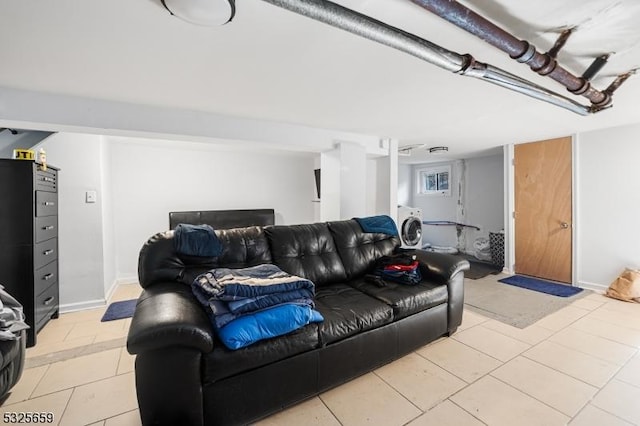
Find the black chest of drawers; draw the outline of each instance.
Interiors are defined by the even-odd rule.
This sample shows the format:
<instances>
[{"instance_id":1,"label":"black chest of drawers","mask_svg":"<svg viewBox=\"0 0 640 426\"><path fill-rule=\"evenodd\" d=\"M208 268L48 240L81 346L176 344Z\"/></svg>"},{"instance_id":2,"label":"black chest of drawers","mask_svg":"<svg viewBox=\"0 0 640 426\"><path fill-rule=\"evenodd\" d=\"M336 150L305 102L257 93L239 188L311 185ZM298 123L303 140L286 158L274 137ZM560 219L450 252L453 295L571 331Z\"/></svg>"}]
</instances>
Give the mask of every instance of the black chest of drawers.
<instances>
[{"instance_id":1,"label":"black chest of drawers","mask_svg":"<svg viewBox=\"0 0 640 426\"><path fill-rule=\"evenodd\" d=\"M58 169L48 166L46 170L41 170L41 166L33 161L0 159L0 283L23 305L27 324L31 327L27 333L27 346L35 345L37 332L52 318L57 318L59 311L58 246Z\"/></svg>"}]
</instances>

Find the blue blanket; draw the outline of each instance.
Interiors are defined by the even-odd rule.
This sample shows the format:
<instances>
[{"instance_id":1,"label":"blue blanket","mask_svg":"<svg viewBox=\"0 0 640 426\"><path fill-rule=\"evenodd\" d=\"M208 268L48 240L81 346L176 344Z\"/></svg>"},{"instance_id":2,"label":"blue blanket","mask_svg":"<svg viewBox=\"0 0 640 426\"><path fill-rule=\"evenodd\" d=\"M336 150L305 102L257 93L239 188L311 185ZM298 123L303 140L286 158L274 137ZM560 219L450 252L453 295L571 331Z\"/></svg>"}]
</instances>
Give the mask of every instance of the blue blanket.
<instances>
[{"instance_id":1,"label":"blue blanket","mask_svg":"<svg viewBox=\"0 0 640 426\"><path fill-rule=\"evenodd\" d=\"M217 330L244 315L287 304L294 304L298 306L314 307L313 299L315 292L315 285L309 280L289 274L281 270L277 266L270 264L262 264L257 266L239 269L219 268L211 270L198 276L192 284L192 291L201 304L205 306L211 314L212 323Z\"/></svg>"},{"instance_id":2,"label":"blue blanket","mask_svg":"<svg viewBox=\"0 0 640 426\"><path fill-rule=\"evenodd\" d=\"M304 326L312 322L321 322L324 320L321 314L307 306L302 307L296 305L286 304L255 313L243 316L233 321L218 331L218 336L225 346L233 350L239 349L264 339L280 336L286 334Z\"/></svg>"},{"instance_id":3,"label":"blue blanket","mask_svg":"<svg viewBox=\"0 0 640 426\"><path fill-rule=\"evenodd\" d=\"M297 291L286 292L269 295L266 299L258 298L249 298L232 302L225 302L212 299L208 300L205 305L210 308L212 323L216 329L220 329L232 321L237 319L243 316L286 304L294 304L300 306L306 306L312 308L315 306L312 298L304 296L302 298ZM245 302L241 309L232 309L231 305L238 302Z\"/></svg>"},{"instance_id":4,"label":"blue blanket","mask_svg":"<svg viewBox=\"0 0 640 426\"><path fill-rule=\"evenodd\" d=\"M364 232L369 233L380 233L395 236L399 235L395 222L389 216L385 215L378 215L380 216L375 216L360 218L354 218L360 225Z\"/></svg>"},{"instance_id":5,"label":"blue blanket","mask_svg":"<svg viewBox=\"0 0 640 426\"><path fill-rule=\"evenodd\" d=\"M194 291L201 292L207 299L212 298L224 301L231 301L296 290L308 290L311 298L315 294L313 281L289 274L272 264L262 264L256 266L238 269L222 268L213 269L196 277L193 283Z\"/></svg>"},{"instance_id":6,"label":"blue blanket","mask_svg":"<svg viewBox=\"0 0 640 426\"><path fill-rule=\"evenodd\" d=\"M178 224L174 232L174 246L177 253L185 255L204 257L215 257L222 254L223 248L222 244L216 235L212 227L207 225Z\"/></svg>"}]
</instances>

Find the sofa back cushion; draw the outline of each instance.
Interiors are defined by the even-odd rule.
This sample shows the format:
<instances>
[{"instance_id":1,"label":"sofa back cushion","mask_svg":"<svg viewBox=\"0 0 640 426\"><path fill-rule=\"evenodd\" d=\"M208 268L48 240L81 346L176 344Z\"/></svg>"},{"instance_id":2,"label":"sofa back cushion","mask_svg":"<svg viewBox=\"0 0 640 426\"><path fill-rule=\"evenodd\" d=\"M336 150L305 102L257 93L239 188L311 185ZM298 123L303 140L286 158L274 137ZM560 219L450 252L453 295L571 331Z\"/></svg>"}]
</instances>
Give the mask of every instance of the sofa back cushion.
<instances>
[{"instance_id":1,"label":"sofa back cushion","mask_svg":"<svg viewBox=\"0 0 640 426\"><path fill-rule=\"evenodd\" d=\"M251 227L220 230L215 231L223 247L223 252L216 260L216 265L229 268L243 268L265 263L272 263L272 260L268 242L263 227L253 226Z\"/></svg>"},{"instance_id":2,"label":"sofa back cushion","mask_svg":"<svg viewBox=\"0 0 640 426\"><path fill-rule=\"evenodd\" d=\"M376 233L364 233L357 221L353 220L328 222L328 226L333 238L344 267L348 280L359 277L372 270L377 259L383 256L391 254L400 244L399 237L386 234Z\"/></svg>"},{"instance_id":3,"label":"sofa back cushion","mask_svg":"<svg viewBox=\"0 0 640 426\"><path fill-rule=\"evenodd\" d=\"M284 226L271 226L265 227L265 232L269 241L273 263L288 273L306 278L314 282L316 286L320 286L331 283L344 281L347 276L330 231L326 223Z\"/></svg>"},{"instance_id":4,"label":"sofa back cushion","mask_svg":"<svg viewBox=\"0 0 640 426\"><path fill-rule=\"evenodd\" d=\"M175 231L168 231L156 234L147 241L141 250L138 265L139 283L145 288L153 283L163 281L177 281L189 284L201 273L216 267L241 268L272 262L269 246L263 228L255 226L253 227L217 230L215 232L223 248L222 253L216 257L204 257L186 256L176 252L173 239Z\"/></svg>"}]
</instances>

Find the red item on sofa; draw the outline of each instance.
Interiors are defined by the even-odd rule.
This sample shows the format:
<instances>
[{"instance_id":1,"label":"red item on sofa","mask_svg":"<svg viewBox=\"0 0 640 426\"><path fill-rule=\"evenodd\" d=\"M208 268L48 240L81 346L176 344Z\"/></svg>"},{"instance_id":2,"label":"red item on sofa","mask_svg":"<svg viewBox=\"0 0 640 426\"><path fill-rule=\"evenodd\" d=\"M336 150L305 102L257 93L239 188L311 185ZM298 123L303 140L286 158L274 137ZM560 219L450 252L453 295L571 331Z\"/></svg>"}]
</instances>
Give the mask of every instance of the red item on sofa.
<instances>
[{"instance_id":1,"label":"red item on sofa","mask_svg":"<svg viewBox=\"0 0 640 426\"><path fill-rule=\"evenodd\" d=\"M415 261L408 265L402 264L394 264L385 266L384 269L386 271L412 271L418 268L419 262Z\"/></svg>"}]
</instances>

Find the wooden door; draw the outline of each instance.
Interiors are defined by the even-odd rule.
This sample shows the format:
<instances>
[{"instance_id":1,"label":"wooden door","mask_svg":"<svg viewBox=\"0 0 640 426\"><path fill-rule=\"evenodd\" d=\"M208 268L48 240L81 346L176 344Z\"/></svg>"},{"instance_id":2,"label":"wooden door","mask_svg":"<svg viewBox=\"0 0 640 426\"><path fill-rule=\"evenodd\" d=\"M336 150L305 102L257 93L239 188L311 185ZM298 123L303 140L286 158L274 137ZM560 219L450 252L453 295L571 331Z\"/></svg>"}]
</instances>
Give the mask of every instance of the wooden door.
<instances>
[{"instance_id":1,"label":"wooden door","mask_svg":"<svg viewBox=\"0 0 640 426\"><path fill-rule=\"evenodd\" d=\"M570 137L531 143L515 145L515 269L516 273L538 277L566 283L572 283L572 143Z\"/></svg>"}]
</instances>

